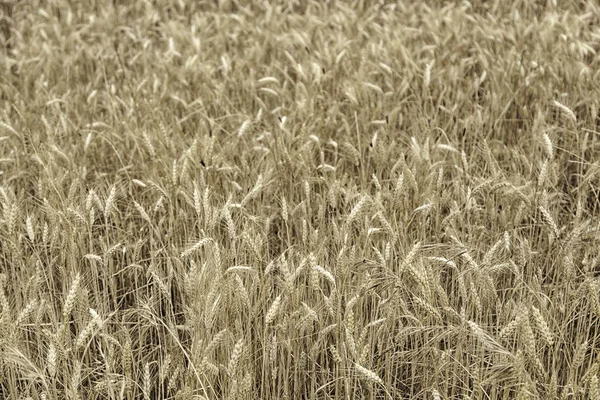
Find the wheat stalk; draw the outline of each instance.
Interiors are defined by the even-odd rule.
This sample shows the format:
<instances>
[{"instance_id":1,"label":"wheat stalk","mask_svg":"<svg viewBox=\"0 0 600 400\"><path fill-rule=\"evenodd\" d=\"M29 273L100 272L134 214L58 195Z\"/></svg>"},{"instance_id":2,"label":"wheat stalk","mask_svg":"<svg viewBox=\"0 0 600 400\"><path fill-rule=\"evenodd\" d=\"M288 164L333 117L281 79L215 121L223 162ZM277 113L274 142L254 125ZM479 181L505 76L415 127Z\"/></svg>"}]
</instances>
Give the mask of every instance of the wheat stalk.
<instances>
[{"instance_id":1,"label":"wheat stalk","mask_svg":"<svg viewBox=\"0 0 600 400\"><path fill-rule=\"evenodd\" d=\"M577 119L575 113L569 108L563 104L555 100L553 100L553 105L563 112L563 114L573 121L573 122L577 122Z\"/></svg>"},{"instance_id":2,"label":"wheat stalk","mask_svg":"<svg viewBox=\"0 0 600 400\"><path fill-rule=\"evenodd\" d=\"M62 315L65 322L67 321L72 311L75 304L80 284L81 276L78 272L73 280L71 284L70 289L67 295L64 303Z\"/></svg>"},{"instance_id":3,"label":"wheat stalk","mask_svg":"<svg viewBox=\"0 0 600 400\"><path fill-rule=\"evenodd\" d=\"M241 357L244 350L245 343L243 337L237 341L231 354L227 368L227 372L230 377L234 377L237 371L238 365Z\"/></svg>"},{"instance_id":4,"label":"wheat stalk","mask_svg":"<svg viewBox=\"0 0 600 400\"><path fill-rule=\"evenodd\" d=\"M354 366L357 373L359 377L369 382L381 385L383 386L384 384L383 380L373 371L370 370L362 366L355 362Z\"/></svg>"},{"instance_id":5,"label":"wheat stalk","mask_svg":"<svg viewBox=\"0 0 600 400\"><path fill-rule=\"evenodd\" d=\"M265 316L265 323L266 325L270 325L274 320L279 312L282 302L282 295L278 295L271 305L268 310Z\"/></svg>"},{"instance_id":6,"label":"wheat stalk","mask_svg":"<svg viewBox=\"0 0 600 400\"><path fill-rule=\"evenodd\" d=\"M105 220L109 220L108 219L113 208L116 200L116 185L113 184L109 192L106 202L105 201L104 214Z\"/></svg>"}]
</instances>

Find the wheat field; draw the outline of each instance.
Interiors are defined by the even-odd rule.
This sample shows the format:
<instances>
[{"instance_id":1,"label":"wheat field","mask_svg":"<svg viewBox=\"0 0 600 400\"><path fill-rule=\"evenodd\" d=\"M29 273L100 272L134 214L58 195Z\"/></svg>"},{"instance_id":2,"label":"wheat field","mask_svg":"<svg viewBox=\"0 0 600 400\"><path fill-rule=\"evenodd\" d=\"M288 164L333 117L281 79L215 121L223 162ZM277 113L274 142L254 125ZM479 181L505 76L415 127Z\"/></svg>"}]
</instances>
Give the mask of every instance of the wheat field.
<instances>
[{"instance_id":1,"label":"wheat field","mask_svg":"<svg viewBox=\"0 0 600 400\"><path fill-rule=\"evenodd\" d=\"M132 0L0 0L0 399L68 400L197 399L600 399L600 115L600 4L596 1L526 0L500 1Z\"/></svg>"}]
</instances>

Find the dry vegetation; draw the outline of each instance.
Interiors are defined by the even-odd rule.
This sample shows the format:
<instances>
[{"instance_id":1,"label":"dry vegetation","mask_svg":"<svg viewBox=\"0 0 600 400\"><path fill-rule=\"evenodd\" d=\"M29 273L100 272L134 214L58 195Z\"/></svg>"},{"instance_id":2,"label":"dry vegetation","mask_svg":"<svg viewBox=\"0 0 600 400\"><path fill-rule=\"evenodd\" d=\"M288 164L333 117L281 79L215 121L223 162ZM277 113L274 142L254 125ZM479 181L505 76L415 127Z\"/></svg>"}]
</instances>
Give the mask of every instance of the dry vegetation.
<instances>
[{"instance_id":1,"label":"dry vegetation","mask_svg":"<svg viewBox=\"0 0 600 400\"><path fill-rule=\"evenodd\" d=\"M517 399L600 398L600 289L598 249L600 238L600 5L594 1L441 2L305 1L268 2L163 0L131 1L2 0L0 69L0 399Z\"/></svg>"}]
</instances>

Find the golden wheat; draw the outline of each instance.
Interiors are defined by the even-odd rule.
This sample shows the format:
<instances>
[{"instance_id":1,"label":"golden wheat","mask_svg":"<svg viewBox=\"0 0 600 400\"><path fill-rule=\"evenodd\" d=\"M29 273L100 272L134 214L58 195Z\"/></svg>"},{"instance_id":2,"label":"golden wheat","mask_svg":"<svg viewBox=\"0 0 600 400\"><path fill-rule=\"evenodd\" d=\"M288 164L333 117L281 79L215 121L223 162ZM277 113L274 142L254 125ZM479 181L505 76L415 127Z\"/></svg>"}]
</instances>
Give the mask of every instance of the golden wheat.
<instances>
[{"instance_id":1,"label":"golden wheat","mask_svg":"<svg viewBox=\"0 0 600 400\"><path fill-rule=\"evenodd\" d=\"M52 2L0 0L0 373L0 398L64 399L431 398L600 398L597 351L600 304L597 246L600 237L599 168L598 32L600 8L596 2L403 2L366 0L347 2L134 1Z\"/></svg>"}]
</instances>

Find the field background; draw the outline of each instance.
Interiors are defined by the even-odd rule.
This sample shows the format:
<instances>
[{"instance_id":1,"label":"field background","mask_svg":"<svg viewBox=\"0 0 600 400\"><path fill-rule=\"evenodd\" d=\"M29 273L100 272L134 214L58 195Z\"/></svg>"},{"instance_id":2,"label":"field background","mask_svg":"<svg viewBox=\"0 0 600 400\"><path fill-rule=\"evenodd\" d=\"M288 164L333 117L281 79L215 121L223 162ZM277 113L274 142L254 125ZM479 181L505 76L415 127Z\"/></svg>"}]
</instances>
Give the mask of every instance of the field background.
<instances>
[{"instance_id":1,"label":"field background","mask_svg":"<svg viewBox=\"0 0 600 400\"><path fill-rule=\"evenodd\" d=\"M0 337L0 399L549 399L600 398L599 370L600 108L600 4L595 1L278 1L124 1L0 0Z\"/></svg>"}]
</instances>

